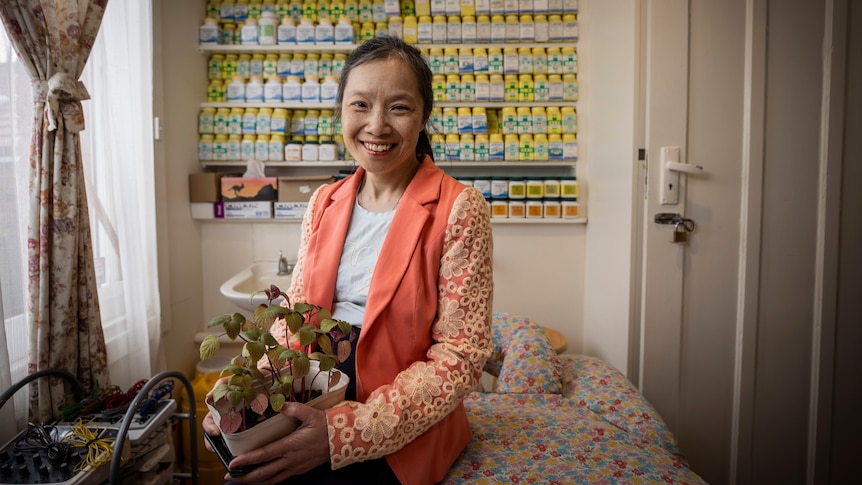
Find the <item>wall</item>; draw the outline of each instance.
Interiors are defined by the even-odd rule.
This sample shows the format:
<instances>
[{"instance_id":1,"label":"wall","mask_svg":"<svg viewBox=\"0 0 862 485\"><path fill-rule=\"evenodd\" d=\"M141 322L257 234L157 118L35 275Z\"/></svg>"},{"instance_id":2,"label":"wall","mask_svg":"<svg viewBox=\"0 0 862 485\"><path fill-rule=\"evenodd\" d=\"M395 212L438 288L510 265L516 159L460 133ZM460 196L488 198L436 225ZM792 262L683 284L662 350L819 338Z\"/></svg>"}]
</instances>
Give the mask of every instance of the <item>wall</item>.
<instances>
[{"instance_id":1,"label":"wall","mask_svg":"<svg viewBox=\"0 0 862 485\"><path fill-rule=\"evenodd\" d=\"M637 110L638 14L637 2L600 2L580 2L579 20L581 39L578 48L580 68L579 139L584 141L580 154L586 163L578 166L578 173L586 176L588 187L589 221L586 233L585 257L581 263L584 273L584 305L583 352L601 358L624 373L629 371L630 314L633 310L631 294L634 231L636 227L634 212L638 183L635 179L637 168L636 114Z\"/></svg>"},{"instance_id":2,"label":"wall","mask_svg":"<svg viewBox=\"0 0 862 485\"><path fill-rule=\"evenodd\" d=\"M207 85L204 56L198 50L196 25L202 22L205 4L203 0L181 2L154 0L154 116L160 118L164 128L161 140L156 141L155 164L160 286L164 335L162 341L167 368L179 370L191 376L198 358L193 342L193 334L203 328L203 262L201 256L201 227L191 220L188 202L188 174L199 169L196 150L198 107Z\"/></svg>"},{"instance_id":3,"label":"wall","mask_svg":"<svg viewBox=\"0 0 862 485\"><path fill-rule=\"evenodd\" d=\"M165 131L156 155L159 211L160 273L162 277L163 312L168 330L164 339L168 367L191 374L197 361L194 334L205 329L206 322L213 316L236 309L219 295L218 288L229 277L254 261L276 261L280 248L289 259L294 260L299 239L299 225L294 223L203 222L192 220L189 213L187 179L189 173L201 171L196 155L197 117L206 89L206 57L197 48L197 29L202 21L206 3L202 0L177 2L155 0L154 5L161 65L155 74L163 92L157 97L155 113L164 121ZM586 225L498 225L494 224L495 310L524 314L563 333L568 338L568 352L580 352L583 347L583 314ZM578 166L579 173L587 170L585 163Z\"/></svg>"}]
</instances>

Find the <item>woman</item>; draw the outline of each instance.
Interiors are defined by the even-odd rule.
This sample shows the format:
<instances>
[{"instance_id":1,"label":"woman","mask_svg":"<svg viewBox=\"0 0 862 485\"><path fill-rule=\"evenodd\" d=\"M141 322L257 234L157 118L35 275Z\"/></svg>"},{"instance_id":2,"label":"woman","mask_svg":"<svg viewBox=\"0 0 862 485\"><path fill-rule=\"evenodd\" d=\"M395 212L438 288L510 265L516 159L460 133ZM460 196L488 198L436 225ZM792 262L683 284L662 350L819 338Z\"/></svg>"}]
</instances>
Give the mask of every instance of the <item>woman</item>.
<instances>
[{"instance_id":1,"label":"woman","mask_svg":"<svg viewBox=\"0 0 862 485\"><path fill-rule=\"evenodd\" d=\"M243 483L288 483L433 483L439 481L472 437L461 399L477 384L490 351L490 326L493 285L491 225L486 203L478 190L461 184L434 165L430 141L425 129L433 104L430 70L420 52L397 38L383 37L370 40L351 53L344 66L337 101L345 145L359 165L356 173L313 194L302 227L302 240L289 294L290 300L330 305L334 318L348 321L360 331L354 354L355 396L324 412L292 402L281 411L300 419L302 426L281 440L233 459L232 466L263 464L236 480ZM210 433L217 429L208 416L205 426Z\"/></svg>"}]
</instances>

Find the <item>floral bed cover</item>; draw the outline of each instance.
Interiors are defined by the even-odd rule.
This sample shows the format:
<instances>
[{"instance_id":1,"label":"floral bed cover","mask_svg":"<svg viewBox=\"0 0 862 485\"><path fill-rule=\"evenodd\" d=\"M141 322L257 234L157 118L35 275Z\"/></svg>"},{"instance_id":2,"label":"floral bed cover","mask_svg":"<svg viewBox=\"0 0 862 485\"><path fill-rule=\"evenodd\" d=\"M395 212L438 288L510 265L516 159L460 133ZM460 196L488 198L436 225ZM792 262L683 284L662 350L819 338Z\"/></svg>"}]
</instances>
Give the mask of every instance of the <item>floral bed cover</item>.
<instances>
[{"instance_id":1,"label":"floral bed cover","mask_svg":"<svg viewBox=\"0 0 862 485\"><path fill-rule=\"evenodd\" d=\"M658 414L633 385L618 371L597 358L569 354L542 359L518 358L522 379L531 379L538 365L553 365L561 375L561 393L538 392L496 393L473 392L464 400L474 437L455 463L442 484L488 484L513 483L565 484L672 483L695 484L706 483L689 468L672 435ZM520 344L522 350L530 347ZM495 327L495 340L499 335Z\"/></svg>"}]
</instances>

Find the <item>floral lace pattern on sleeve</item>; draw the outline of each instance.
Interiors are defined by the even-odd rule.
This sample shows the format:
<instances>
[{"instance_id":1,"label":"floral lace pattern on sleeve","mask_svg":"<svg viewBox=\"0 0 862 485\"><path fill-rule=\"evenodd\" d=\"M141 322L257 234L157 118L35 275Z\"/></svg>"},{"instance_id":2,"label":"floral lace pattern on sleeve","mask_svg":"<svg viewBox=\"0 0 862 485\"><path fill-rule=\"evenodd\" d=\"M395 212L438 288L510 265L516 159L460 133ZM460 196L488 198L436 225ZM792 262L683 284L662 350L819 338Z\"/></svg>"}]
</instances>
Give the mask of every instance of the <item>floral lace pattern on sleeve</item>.
<instances>
[{"instance_id":1,"label":"floral lace pattern on sleeve","mask_svg":"<svg viewBox=\"0 0 862 485\"><path fill-rule=\"evenodd\" d=\"M456 407L481 378L482 368L491 351L490 336L491 303L493 284L491 265L492 251L491 227L486 203L478 191L469 187L459 195L449 216L438 278L438 317L432 327L432 336L435 342L427 352L427 360L416 362L396 376L394 383L374 390L365 403L345 402L327 412L332 469L337 469L355 462L378 458L397 451L436 424Z\"/></svg>"}]
</instances>

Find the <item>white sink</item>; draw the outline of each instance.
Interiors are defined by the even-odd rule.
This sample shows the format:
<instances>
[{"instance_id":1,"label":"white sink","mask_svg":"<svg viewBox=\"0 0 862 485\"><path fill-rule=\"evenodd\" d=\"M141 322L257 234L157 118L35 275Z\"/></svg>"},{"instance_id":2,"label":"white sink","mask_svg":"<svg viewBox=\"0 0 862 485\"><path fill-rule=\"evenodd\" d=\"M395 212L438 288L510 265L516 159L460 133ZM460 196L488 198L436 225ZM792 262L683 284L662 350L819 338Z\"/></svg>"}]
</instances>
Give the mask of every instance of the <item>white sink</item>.
<instances>
[{"instance_id":1,"label":"white sink","mask_svg":"<svg viewBox=\"0 0 862 485\"><path fill-rule=\"evenodd\" d=\"M292 275L278 275L278 261L266 261L264 262L255 262L227 280L220 286L220 293L226 297L234 304L251 313L245 317L251 318L256 307L263 303L267 303L266 294L262 292L256 295L251 300L251 295L265 289L274 284L279 287L282 291L286 291L290 284ZM280 302L283 298L278 298L274 303Z\"/></svg>"}]
</instances>

